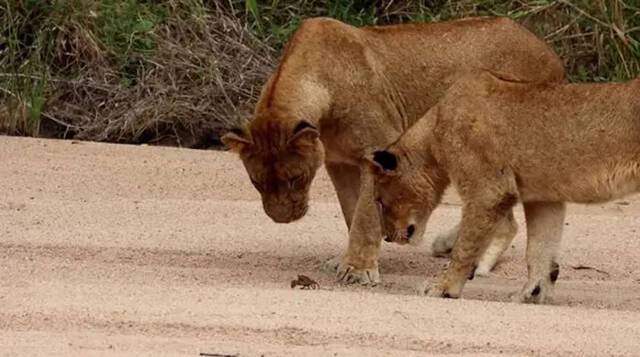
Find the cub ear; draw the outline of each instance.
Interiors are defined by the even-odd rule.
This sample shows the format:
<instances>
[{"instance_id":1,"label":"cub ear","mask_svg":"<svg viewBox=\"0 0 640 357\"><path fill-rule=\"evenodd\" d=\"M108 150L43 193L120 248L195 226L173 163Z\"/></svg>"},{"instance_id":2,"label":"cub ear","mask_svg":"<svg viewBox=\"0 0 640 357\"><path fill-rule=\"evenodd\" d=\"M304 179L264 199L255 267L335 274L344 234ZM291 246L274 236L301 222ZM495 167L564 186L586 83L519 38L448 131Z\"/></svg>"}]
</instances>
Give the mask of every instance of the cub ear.
<instances>
[{"instance_id":1,"label":"cub ear","mask_svg":"<svg viewBox=\"0 0 640 357\"><path fill-rule=\"evenodd\" d=\"M233 128L226 134L220 139L225 145L228 148L232 151L238 153L247 146L252 144L245 130L241 128Z\"/></svg>"},{"instance_id":2,"label":"cub ear","mask_svg":"<svg viewBox=\"0 0 640 357\"><path fill-rule=\"evenodd\" d=\"M374 171L379 174L390 175L397 174L396 170L398 165L398 159L396 155L386 150L379 150L366 157Z\"/></svg>"},{"instance_id":3,"label":"cub ear","mask_svg":"<svg viewBox=\"0 0 640 357\"><path fill-rule=\"evenodd\" d=\"M302 144L315 144L315 139L317 139L320 134L316 127L307 121L305 120L300 120L296 125L293 130L291 137L288 139L287 144L293 144L291 143Z\"/></svg>"}]
</instances>

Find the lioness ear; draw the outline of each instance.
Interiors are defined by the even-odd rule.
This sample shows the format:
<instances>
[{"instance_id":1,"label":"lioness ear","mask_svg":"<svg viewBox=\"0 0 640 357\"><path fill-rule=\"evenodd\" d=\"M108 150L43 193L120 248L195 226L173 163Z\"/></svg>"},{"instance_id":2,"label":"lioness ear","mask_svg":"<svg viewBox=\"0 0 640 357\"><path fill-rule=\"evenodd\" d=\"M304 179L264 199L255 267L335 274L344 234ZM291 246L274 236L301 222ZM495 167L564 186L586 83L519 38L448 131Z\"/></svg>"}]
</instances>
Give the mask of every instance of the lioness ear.
<instances>
[{"instance_id":1,"label":"lioness ear","mask_svg":"<svg viewBox=\"0 0 640 357\"><path fill-rule=\"evenodd\" d=\"M366 158L370 163L377 173L388 175L395 174L398 164L398 159L396 155L386 150L377 150L372 155L368 155Z\"/></svg>"},{"instance_id":2,"label":"lioness ear","mask_svg":"<svg viewBox=\"0 0 640 357\"><path fill-rule=\"evenodd\" d=\"M228 148L232 151L238 153L247 146L253 143L247 138L248 136L244 130L240 128L233 128L226 134L220 139L225 145Z\"/></svg>"},{"instance_id":3,"label":"lioness ear","mask_svg":"<svg viewBox=\"0 0 640 357\"><path fill-rule=\"evenodd\" d=\"M315 144L314 140L318 138L320 134L316 127L310 123L304 120L300 120L296 125L293 130L292 135L287 142L289 145L293 143L300 144Z\"/></svg>"}]
</instances>

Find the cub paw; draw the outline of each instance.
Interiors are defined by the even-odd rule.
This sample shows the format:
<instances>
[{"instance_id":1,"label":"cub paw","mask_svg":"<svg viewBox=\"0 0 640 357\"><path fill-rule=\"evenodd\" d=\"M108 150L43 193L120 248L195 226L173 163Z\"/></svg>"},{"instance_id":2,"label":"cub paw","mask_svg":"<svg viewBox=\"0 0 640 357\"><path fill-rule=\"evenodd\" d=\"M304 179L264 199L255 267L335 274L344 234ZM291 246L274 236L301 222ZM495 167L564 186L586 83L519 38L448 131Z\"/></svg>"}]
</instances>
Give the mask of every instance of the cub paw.
<instances>
[{"instance_id":1,"label":"cub paw","mask_svg":"<svg viewBox=\"0 0 640 357\"><path fill-rule=\"evenodd\" d=\"M516 302L524 303L543 304L550 301L553 290L553 286L551 282L544 280L545 281L528 282L521 291L520 293L514 296L513 300Z\"/></svg>"}]
</instances>

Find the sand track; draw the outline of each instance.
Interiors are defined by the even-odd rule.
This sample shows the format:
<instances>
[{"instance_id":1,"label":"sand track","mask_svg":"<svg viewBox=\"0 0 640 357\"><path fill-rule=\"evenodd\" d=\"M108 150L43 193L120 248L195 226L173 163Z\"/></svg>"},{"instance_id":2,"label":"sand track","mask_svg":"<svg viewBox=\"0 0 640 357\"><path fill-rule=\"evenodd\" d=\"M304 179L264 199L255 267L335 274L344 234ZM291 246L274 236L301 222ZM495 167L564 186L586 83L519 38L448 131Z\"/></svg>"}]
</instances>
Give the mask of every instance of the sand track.
<instances>
[{"instance_id":1,"label":"sand track","mask_svg":"<svg viewBox=\"0 0 640 357\"><path fill-rule=\"evenodd\" d=\"M197 356L201 352L246 356L321 355L364 355L485 354L640 355L640 200L636 198L594 206L570 206L563 243L560 278L553 306L532 306L509 303L510 295L520 288L526 276L524 259L524 228L520 209L516 214L521 227L513 247L492 277L470 281L463 300L433 300L414 294L425 277L432 277L447 261L429 257L428 242L416 248L385 244L381 265L384 283L374 288L341 286L319 268L323 262L343 250L347 233L327 176L323 172L314 183L312 209L302 221L286 225L273 224L265 215L239 161L228 153L0 137L0 355L155 355ZM460 213L456 197L450 194L434 216L428 230L429 238L458 221ZM314 291L291 290L288 283L300 272L319 280L322 289ZM581 264L602 270L575 270Z\"/></svg>"}]
</instances>

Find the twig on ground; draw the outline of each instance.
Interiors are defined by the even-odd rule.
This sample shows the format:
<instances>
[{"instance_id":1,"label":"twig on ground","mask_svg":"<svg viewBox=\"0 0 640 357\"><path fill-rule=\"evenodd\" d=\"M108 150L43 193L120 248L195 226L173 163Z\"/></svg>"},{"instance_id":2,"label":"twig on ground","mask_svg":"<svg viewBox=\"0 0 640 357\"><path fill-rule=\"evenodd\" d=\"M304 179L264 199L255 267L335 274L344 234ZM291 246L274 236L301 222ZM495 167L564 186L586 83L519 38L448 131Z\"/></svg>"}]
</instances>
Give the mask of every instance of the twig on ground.
<instances>
[{"instance_id":1,"label":"twig on ground","mask_svg":"<svg viewBox=\"0 0 640 357\"><path fill-rule=\"evenodd\" d=\"M588 266L582 265L579 265L575 266L571 266L572 269L577 270L592 270L605 275L610 276L610 273L607 272L603 270Z\"/></svg>"}]
</instances>

